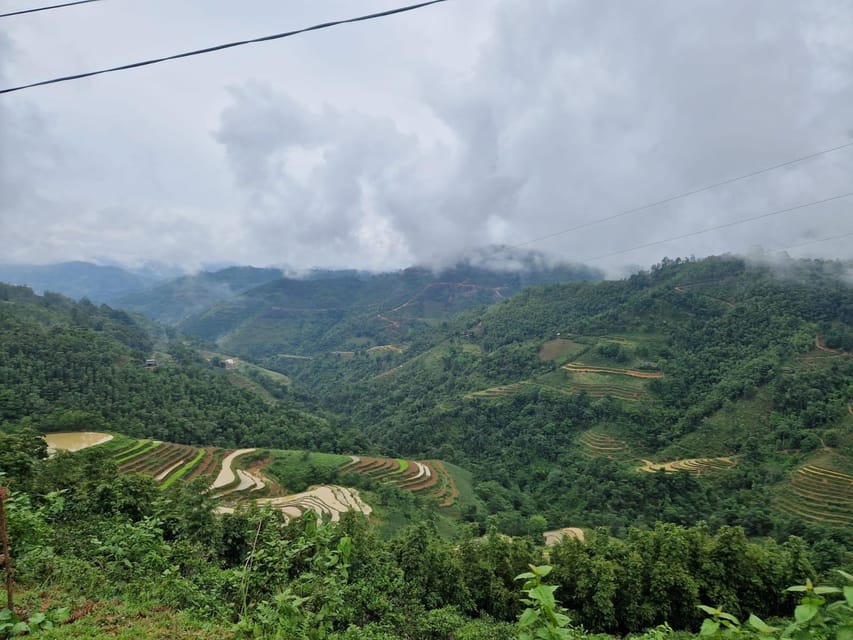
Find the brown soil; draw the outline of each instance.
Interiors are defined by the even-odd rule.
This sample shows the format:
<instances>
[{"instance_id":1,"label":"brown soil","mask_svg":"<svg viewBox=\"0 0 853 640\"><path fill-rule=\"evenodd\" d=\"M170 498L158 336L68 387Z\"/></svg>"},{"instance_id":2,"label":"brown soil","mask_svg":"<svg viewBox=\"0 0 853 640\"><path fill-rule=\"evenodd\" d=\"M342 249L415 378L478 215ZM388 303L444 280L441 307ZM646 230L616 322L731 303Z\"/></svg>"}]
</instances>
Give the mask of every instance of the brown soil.
<instances>
[{"instance_id":1,"label":"brown soil","mask_svg":"<svg viewBox=\"0 0 853 640\"><path fill-rule=\"evenodd\" d=\"M216 463L214 452L215 452L215 448L211 447L207 447L205 450L205 455L192 471L188 474L187 479L192 480L202 475L209 473L213 473Z\"/></svg>"},{"instance_id":2,"label":"brown soil","mask_svg":"<svg viewBox=\"0 0 853 640\"><path fill-rule=\"evenodd\" d=\"M427 489L431 489L438 483L439 479L438 474L432 465L424 462L430 471L430 475L411 482L399 484L400 488L409 490L415 492L421 492Z\"/></svg>"}]
</instances>

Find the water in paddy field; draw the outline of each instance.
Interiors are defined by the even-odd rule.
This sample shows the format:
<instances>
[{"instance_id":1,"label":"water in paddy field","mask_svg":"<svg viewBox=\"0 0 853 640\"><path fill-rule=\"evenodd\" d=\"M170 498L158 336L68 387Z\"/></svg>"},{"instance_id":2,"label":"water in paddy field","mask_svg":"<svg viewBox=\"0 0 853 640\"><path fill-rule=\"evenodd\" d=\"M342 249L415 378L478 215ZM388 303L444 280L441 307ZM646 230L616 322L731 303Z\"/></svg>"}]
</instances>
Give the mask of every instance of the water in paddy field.
<instances>
[{"instance_id":1,"label":"water in paddy field","mask_svg":"<svg viewBox=\"0 0 853 640\"><path fill-rule=\"evenodd\" d=\"M110 434L95 432L72 432L70 433L51 433L44 436L48 446L48 450L49 454L54 454L57 450L76 451L106 442L114 438Z\"/></svg>"}]
</instances>

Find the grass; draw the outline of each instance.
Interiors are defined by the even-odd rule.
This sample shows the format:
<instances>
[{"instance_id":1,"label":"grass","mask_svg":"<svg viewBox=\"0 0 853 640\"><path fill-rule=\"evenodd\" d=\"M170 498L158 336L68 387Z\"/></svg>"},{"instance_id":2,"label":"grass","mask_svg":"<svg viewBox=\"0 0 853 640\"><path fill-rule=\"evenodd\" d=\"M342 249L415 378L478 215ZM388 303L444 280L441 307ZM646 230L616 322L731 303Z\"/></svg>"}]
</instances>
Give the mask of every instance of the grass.
<instances>
[{"instance_id":1,"label":"grass","mask_svg":"<svg viewBox=\"0 0 853 640\"><path fill-rule=\"evenodd\" d=\"M167 477L160 487L162 489L166 489L188 473L202 460L206 453L205 449L200 449L192 460L178 469Z\"/></svg>"},{"instance_id":2,"label":"grass","mask_svg":"<svg viewBox=\"0 0 853 640\"><path fill-rule=\"evenodd\" d=\"M447 514L459 517L465 508L471 506L482 506L481 500L477 497L473 487L473 475L467 470L447 462L443 462L443 466L449 474L456 487L458 494L455 504L444 509Z\"/></svg>"},{"instance_id":3,"label":"grass","mask_svg":"<svg viewBox=\"0 0 853 640\"><path fill-rule=\"evenodd\" d=\"M274 459L265 467L264 472L290 491L299 493L312 484L320 484L331 481L336 474L337 469L350 461L349 456L341 455L292 450L269 450L265 453Z\"/></svg>"},{"instance_id":4,"label":"grass","mask_svg":"<svg viewBox=\"0 0 853 640\"><path fill-rule=\"evenodd\" d=\"M135 607L116 602L104 603L90 603L85 607L92 609L73 622L58 626L51 630L37 632L37 637L48 640L159 640L166 638L177 640L223 640L236 637L228 627L215 625L198 620L183 612L164 607Z\"/></svg>"},{"instance_id":5,"label":"grass","mask_svg":"<svg viewBox=\"0 0 853 640\"><path fill-rule=\"evenodd\" d=\"M557 361L562 364L563 363L577 357L590 349L590 345L578 342L570 339L557 338L552 340L545 342L540 349L539 354L540 361Z\"/></svg>"},{"instance_id":6,"label":"grass","mask_svg":"<svg viewBox=\"0 0 853 640\"><path fill-rule=\"evenodd\" d=\"M113 432L107 432L114 436L112 439L98 446L114 455L119 455L127 451L132 447L138 445L138 440Z\"/></svg>"},{"instance_id":7,"label":"grass","mask_svg":"<svg viewBox=\"0 0 853 640\"><path fill-rule=\"evenodd\" d=\"M138 446L126 452L119 457L115 458L115 462L120 465L131 460L143 455L161 444L159 442L147 440L141 440Z\"/></svg>"}]
</instances>

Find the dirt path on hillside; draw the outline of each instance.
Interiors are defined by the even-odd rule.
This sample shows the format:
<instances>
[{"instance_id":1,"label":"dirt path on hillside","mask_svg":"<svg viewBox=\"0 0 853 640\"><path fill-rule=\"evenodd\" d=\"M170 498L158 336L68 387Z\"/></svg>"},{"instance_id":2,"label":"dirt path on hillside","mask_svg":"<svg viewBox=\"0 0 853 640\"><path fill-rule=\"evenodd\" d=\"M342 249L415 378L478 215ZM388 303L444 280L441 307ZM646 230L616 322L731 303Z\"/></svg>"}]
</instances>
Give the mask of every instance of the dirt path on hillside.
<instances>
[{"instance_id":1,"label":"dirt path on hillside","mask_svg":"<svg viewBox=\"0 0 853 640\"><path fill-rule=\"evenodd\" d=\"M238 457L244 454L256 451L254 448L248 448L246 449L239 449L226 456L222 461L220 472L210 488L215 489L221 488L235 481L236 477L235 473L232 469L232 462Z\"/></svg>"}]
</instances>

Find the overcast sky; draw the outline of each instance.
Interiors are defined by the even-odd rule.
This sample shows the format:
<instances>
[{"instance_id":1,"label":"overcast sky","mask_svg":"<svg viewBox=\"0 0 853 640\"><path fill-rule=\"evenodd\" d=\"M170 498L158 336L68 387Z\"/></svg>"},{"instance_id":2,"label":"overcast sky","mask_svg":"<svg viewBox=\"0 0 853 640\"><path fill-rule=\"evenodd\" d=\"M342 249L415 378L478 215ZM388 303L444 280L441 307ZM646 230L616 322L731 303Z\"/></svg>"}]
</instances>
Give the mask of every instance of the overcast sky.
<instances>
[{"instance_id":1,"label":"overcast sky","mask_svg":"<svg viewBox=\"0 0 853 640\"><path fill-rule=\"evenodd\" d=\"M192 268L217 263L381 269L445 262L483 245L520 245L572 261L588 261L615 274L630 265L648 266L664 257L788 250L792 256L852 257L853 235L819 243L815 240L853 232L853 197L632 251L633 247L853 191L853 146L760 177L536 242L529 241L691 189L853 141L853 2L783 0L453 0L414 12L136 70L0 95L0 261L44 263L72 259L111 261L132 265L155 261ZM0 88L281 31L397 6L404 1L158 0L105 1L0 20ZM5 0L4 11L39 5L38 0Z\"/></svg>"}]
</instances>

